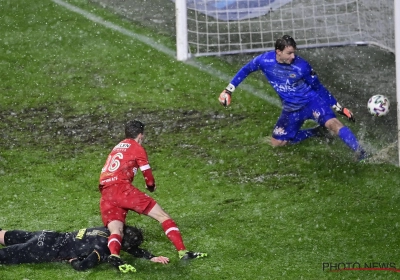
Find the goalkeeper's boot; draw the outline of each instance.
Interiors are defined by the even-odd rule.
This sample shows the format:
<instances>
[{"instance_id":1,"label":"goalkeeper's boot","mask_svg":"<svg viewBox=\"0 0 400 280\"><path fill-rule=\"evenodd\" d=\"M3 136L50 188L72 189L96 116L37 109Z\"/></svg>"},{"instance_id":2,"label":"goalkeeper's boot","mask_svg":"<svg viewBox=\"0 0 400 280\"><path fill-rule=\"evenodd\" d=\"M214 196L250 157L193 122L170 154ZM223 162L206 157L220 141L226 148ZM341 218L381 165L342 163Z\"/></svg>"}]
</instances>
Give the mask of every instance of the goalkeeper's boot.
<instances>
[{"instance_id":1,"label":"goalkeeper's boot","mask_svg":"<svg viewBox=\"0 0 400 280\"><path fill-rule=\"evenodd\" d=\"M360 163L366 163L366 162L370 155L364 150L362 150L358 152L357 161Z\"/></svg>"},{"instance_id":2,"label":"goalkeeper's boot","mask_svg":"<svg viewBox=\"0 0 400 280\"><path fill-rule=\"evenodd\" d=\"M186 250L182 250L178 252L179 254L179 258L182 260L188 260L192 259L203 258L207 256L207 253L194 252Z\"/></svg>"},{"instance_id":3,"label":"goalkeeper's boot","mask_svg":"<svg viewBox=\"0 0 400 280\"><path fill-rule=\"evenodd\" d=\"M117 255L115 255L111 254L113 255L108 256L107 261L109 263L120 271L124 273L132 272L136 272L136 269L132 266L128 264L127 264Z\"/></svg>"}]
</instances>

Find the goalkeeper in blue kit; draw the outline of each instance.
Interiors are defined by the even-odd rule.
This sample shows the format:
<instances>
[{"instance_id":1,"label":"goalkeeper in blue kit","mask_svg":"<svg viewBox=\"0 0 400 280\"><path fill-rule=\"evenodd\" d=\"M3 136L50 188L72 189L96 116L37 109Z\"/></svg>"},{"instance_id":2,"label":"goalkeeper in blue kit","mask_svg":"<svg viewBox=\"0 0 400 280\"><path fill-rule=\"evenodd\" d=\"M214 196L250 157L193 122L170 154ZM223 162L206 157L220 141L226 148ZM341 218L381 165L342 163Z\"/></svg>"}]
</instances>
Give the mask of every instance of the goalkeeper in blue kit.
<instances>
[{"instance_id":1,"label":"goalkeeper in blue kit","mask_svg":"<svg viewBox=\"0 0 400 280\"><path fill-rule=\"evenodd\" d=\"M351 111L341 106L332 95L320 82L316 74L308 62L295 54L296 50L296 42L290 35L285 35L276 41L275 46L275 51L266 52L256 57L241 68L237 73L223 92L219 95L219 101L222 105L226 106L230 105L232 94L242 81L251 73L257 71L262 71L265 76L280 98L282 103L282 112L273 130L271 141L271 145L275 147L298 143L308 138L321 135L322 130L326 128L341 139L348 147L356 153L358 161L362 161L368 156L359 143L356 137L350 129L339 121L332 109L341 114L346 116L350 121L355 121L354 117ZM300 129L306 120L313 120L319 124L316 128Z\"/></svg>"}]
</instances>

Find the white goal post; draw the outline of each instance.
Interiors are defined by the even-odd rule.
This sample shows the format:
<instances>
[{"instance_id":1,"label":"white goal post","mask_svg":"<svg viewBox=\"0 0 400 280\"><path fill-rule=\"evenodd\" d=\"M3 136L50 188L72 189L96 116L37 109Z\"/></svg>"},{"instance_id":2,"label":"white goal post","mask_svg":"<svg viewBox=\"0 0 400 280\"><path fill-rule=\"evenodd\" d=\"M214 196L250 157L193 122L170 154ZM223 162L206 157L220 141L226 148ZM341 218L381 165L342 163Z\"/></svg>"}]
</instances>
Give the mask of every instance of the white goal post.
<instances>
[{"instance_id":1,"label":"white goal post","mask_svg":"<svg viewBox=\"0 0 400 280\"><path fill-rule=\"evenodd\" d=\"M395 45L396 63L396 84L397 114L397 120L398 138L397 136L399 159L399 166L400 164L400 1L396 0L394 0L394 15L395 37Z\"/></svg>"}]
</instances>

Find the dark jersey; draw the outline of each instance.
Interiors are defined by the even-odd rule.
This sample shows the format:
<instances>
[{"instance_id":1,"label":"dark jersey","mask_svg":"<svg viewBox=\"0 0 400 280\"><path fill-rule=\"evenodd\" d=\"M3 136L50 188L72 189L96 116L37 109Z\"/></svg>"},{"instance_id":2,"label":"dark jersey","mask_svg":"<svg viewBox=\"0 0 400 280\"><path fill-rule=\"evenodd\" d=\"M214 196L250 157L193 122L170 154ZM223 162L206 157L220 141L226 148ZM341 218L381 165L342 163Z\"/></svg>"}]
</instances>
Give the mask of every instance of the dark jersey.
<instances>
[{"instance_id":1,"label":"dark jersey","mask_svg":"<svg viewBox=\"0 0 400 280\"><path fill-rule=\"evenodd\" d=\"M92 267L106 260L110 253L107 244L110 233L106 227L97 227L95 228L88 228L73 232L64 232L64 233L46 230L34 232L30 232L18 230L7 231L4 236L5 248L0 249L0 264L37 263L77 259L71 263L74 268L78 270L84 270ZM137 247L126 250L135 257L150 259L155 256L143 249Z\"/></svg>"},{"instance_id":2,"label":"dark jersey","mask_svg":"<svg viewBox=\"0 0 400 280\"><path fill-rule=\"evenodd\" d=\"M69 233L63 233L62 241L62 245L61 249L59 253L59 259L67 259L83 257L87 256L95 250L99 253L99 261L105 260L110 254L107 244L110 233L107 228L103 227L97 227L95 228L87 228L77 231Z\"/></svg>"}]
</instances>

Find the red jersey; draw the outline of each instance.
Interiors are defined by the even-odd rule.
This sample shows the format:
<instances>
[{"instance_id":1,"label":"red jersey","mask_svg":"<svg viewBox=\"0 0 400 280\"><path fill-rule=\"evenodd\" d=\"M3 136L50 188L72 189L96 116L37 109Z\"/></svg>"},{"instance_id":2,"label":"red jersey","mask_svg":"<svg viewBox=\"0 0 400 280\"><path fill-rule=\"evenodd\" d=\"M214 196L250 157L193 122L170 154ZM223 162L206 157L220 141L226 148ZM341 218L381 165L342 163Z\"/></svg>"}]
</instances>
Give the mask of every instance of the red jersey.
<instances>
[{"instance_id":1,"label":"red jersey","mask_svg":"<svg viewBox=\"0 0 400 280\"><path fill-rule=\"evenodd\" d=\"M103 187L116 184L117 183L132 183L139 168L145 175L146 185L155 185L154 180L148 160L147 154L144 148L134 140L129 138L122 141L114 147L109 155L100 175L100 186Z\"/></svg>"}]
</instances>

